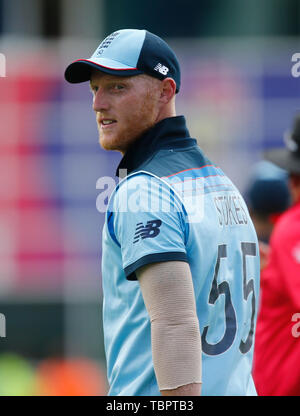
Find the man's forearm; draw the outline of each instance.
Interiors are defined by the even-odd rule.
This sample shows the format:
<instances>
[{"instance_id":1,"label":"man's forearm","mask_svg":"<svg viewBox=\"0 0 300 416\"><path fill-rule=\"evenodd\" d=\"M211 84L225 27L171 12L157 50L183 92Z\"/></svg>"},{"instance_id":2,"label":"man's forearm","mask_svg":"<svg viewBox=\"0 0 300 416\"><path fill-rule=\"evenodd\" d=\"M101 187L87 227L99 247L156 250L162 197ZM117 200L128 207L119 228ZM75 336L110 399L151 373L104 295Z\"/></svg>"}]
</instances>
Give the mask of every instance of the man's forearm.
<instances>
[{"instance_id":1,"label":"man's forearm","mask_svg":"<svg viewBox=\"0 0 300 416\"><path fill-rule=\"evenodd\" d=\"M160 390L163 395L200 395L201 391L201 340L198 321L197 317L187 316L183 316L181 319L177 316L175 320L170 319L154 321L151 326L152 352L154 367Z\"/></svg>"},{"instance_id":2,"label":"man's forearm","mask_svg":"<svg viewBox=\"0 0 300 416\"><path fill-rule=\"evenodd\" d=\"M140 269L137 273L146 307L149 314L151 325L151 337L153 364L159 388L162 394L187 395L187 389L190 395L200 394L202 356L200 331L196 308L191 272L188 264L180 261L167 262L151 264Z\"/></svg>"}]
</instances>

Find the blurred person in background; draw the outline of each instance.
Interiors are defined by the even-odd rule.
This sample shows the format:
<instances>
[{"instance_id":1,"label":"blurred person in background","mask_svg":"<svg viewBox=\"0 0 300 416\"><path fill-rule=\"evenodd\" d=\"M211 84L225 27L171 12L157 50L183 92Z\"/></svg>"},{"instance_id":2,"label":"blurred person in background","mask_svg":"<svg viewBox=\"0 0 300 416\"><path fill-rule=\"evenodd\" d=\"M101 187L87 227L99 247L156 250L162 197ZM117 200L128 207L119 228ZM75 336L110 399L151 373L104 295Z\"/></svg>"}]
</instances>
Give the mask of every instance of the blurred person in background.
<instances>
[{"instance_id":1,"label":"blurred person in background","mask_svg":"<svg viewBox=\"0 0 300 416\"><path fill-rule=\"evenodd\" d=\"M274 150L266 154L266 158L289 172L289 184L292 200L292 206L280 217L273 230L270 241L270 253L268 262L261 275L261 282L262 294L259 314L257 324L253 373L256 386L259 395L291 395L300 396L300 373L299 369L300 343L297 319L300 311L300 116L296 116L292 133L285 136L287 148Z\"/></svg>"},{"instance_id":2,"label":"blurred person in background","mask_svg":"<svg viewBox=\"0 0 300 416\"><path fill-rule=\"evenodd\" d=\"M256 230L259 242L260 252L261 270L266 266L269 251L269 240L274 226L282 214L290 206L290 193L288 185L288 176L287 172L268 161L261 161L256 164L253 169L244 194L245 200L248 206L249 212Z\"/></svg>"},{"instance_id":3,"label":"blurred person in background","mask_svg":"<svg viewBox=\"0 0 300 416\"><path fill-rule=\"evenodd\" d=\"M128 30L115 31L102 42L90 59L78 60L68 66L65 73L66 80L73 83L89 81L93 95L93 108L96 114L101 146L107 150L119 150L123 156L116 172L119 177L126 171L127 176L121 181L112 194L107 209L103 237L102 267L104 332L110 395L257 395L251 375L253 351L253 343L259 286L259 258L257 237L244 200L237 189L223 171L204 156L195 139L191 138L187 129L184 116L176 116L175 95L180 89L180 67L175 54L163 40L146 30Z\"/></svg>"}]
</instances>

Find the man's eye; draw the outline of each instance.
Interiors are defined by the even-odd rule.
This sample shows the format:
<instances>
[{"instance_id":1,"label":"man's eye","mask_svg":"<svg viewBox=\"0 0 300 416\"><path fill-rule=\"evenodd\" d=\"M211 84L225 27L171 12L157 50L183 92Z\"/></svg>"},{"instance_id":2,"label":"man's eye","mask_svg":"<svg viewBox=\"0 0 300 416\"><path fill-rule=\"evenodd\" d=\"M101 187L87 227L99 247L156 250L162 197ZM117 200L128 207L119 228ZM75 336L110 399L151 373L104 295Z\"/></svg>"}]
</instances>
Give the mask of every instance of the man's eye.
<instances>
[{"instance_id":1,"label":"man's eye","mask_svg":"<svg viewBox=\"0 0 300 416\"><path fill-rule=\"evenodd\" d=\"M124 86L120 84L115 84L114 87L115 90L120 90L124 89Z\"/></svg>"},{"instance_id":2,"label":"man's eye","mask_svg":"<svg viewBox=\"0 0 300 416\"><path fill-rule=\"evenodd\" d=\"M98 91L98 87L92 87L91 90L92 94L94 94Z\"/></svg>"}]
</instances>

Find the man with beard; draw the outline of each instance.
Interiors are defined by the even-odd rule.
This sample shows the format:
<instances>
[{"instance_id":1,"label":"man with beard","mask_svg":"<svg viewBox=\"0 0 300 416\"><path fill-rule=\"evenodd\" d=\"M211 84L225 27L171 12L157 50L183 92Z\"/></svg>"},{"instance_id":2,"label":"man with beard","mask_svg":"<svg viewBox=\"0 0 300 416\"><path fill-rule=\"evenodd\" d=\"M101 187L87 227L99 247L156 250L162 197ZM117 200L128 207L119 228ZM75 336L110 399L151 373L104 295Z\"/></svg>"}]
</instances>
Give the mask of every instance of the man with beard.
<instances>
[{"instance_id":1,"label":"man with beard","mask_svg":"<svg viewBox=\"0 0 300 416\"><path fill-rule=\"evenodd\" d=\"M104 298L103 312L105 347L110 395L201 395L215 395L251 395L256 393L251 374L253 344L259 285L259 261L257 237L244 201L237 189L223 171L206 158L187 130L184 116L176 116L175 97L180 90L180 68L176 55L166 42L146 30L123 29L109 35L96 50L90 59L80 59L69 65L64 76L71 83L90 81L99 134L100 145L105 149L119 151L123 156L117 170L117 177L127 172L110 197L103 231L102 276Z\"/></svg>"}]
</instances>

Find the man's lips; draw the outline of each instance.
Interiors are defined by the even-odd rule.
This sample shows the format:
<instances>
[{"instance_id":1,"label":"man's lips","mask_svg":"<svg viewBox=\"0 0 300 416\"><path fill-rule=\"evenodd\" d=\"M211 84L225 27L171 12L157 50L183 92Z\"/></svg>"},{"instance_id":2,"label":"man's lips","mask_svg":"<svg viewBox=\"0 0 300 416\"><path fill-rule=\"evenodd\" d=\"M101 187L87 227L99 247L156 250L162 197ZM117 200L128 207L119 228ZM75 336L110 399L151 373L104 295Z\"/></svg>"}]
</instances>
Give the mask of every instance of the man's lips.
<instances>
[{"instance_id":1,"label":"man's lips","mask_svg":"<svg viewBox=\"0 0 300 416\"><path fill-rule=\"evenodd\" d=\"M102 128L107 128L111 126L117 122L115 119L109 118L100 118L99 120L98 118L98 123L101 127Z\"/></svg>"}]
</instances>

